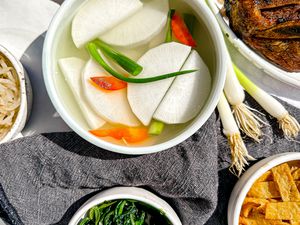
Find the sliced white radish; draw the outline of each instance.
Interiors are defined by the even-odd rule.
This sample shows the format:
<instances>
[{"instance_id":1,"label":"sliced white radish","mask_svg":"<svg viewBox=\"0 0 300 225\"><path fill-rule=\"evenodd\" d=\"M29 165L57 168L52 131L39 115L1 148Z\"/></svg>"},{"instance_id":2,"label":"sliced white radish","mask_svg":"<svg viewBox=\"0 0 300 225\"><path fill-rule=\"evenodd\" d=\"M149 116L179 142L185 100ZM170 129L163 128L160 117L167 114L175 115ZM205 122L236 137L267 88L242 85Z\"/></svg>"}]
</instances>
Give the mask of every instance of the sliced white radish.
<instances>
[{"instance_id":1,"label":"sliced white radish","mask_svg":"<svg viewBox=\"0 0 300 225\"><path fill-rule=\"evenodd\" d=\"M169 43L165 43L157 47L150 50L138 60L138 63L143 66L143 70L141 74L138 75L138 77L151 77L163 74L179 71L187 58L191 50L189 46L184 45L174 42ZM135 114L144 125L149 125L150 122L155 111L174 79L175 78L171 78L163 80L149 83L142 84L138 84L128 83L128 98L130 105L132 109Z\"/></svg>"},{"instance_id":2,"label":"sliced white radish","mask_svg":"<svg viewBox=\"0 0 300 225\"><path fill-rule=\"evenodd\" d=\"M79 10L75 16L72 22L72 37L75 44L78 48L83 46L87 42L97 37L115 26L128 18L133 15L142 8L143 4L138 0L88 0Z\"/></svg>"},{"instance_id":3,"label":"sliced white radish","mask_svg":"<svg viewBox=\"0 0 300 225\"><path fill-rule=\"evenodd\" d=\"M105 121L94 112L89 106L86 102L85 98L83 97L81 83L81 74L83 69L85 65L85 61L81 59L75 57L71 57L69 58L65 58L59 59L58 63L61 70L75 98L75 99L79 106L81 110L84 117L91 129L95 129L99 128L105 124Z\"/></svg>"},{"instance_id":4,"label":"sliced white radish","mask_svg":"<svg viewBox=\"0 0 300 225\"><path fill-rule=\"evenodd\" d=\"M152 39L151 40L148 44L148 48L150 49L158 46L159 45L163 44L165 42L167 31L167 27L165 27L161 32Z\"/></svg>"},{"instance_id":5,"label":"sliced white radish","mask_svg":"<svg viewBox=\"0 0 300 225\"><path fill-rule=\"evenodd\" d=\"M124 89L113 91L103 91L97 88L90 83L90 78L94 76L109 76L102 67L97 64L94 60L90 59L87 63L83 71L82 78L83 89L84 95L86 99L90 105L98 115L102 117L109 122L116 124L121 124L133 127L140 125L139 121L133 113L129 105L127 98L127 94L126 89Z\"/></svg>"},{"instance_id":6,"label":"sliced white radish","mask_svg":"<svg viewBox=\"0 0 300 225\"><path fill-rule=\"evenodd\" d=\"M133 48L119 47L114 47L114 49L120 52L128 57L133 60L136 61L143 55L147 52L149 48L147 44ZM106 61L111 61L110 59L106 57Z\"/></svg>"},{"instance_id":7,"label":"sliced white radish","mask_svg":"<svg viewBox=\"0 0 300 225\"><path fill-rule=\"evenodd\" d=\"M182 76L176 77L170 88L163 99L155 112L153 117L158 120L168 124L173 124L186 123L197 115L203 106L209 95L211 88L211 79L210 72L198 53L193 49L190 55L184 65L182 70L198 69L196 72Z\"/></svg>"},{"instance_id":8,"label":"sliced white radish","mask_svg":"<svg viewBox=\"0 0 300 225\"><path fill-rule=\"evenodd\" d=\"M133 47L144 44L150 41L154 37L160 33L166 25L169 6L168 0L150 0L145 2L142 9L132 16L123 22L113 28L99 37L103 41L112 45L120 46Z\"/></svg>"}]
</instances>

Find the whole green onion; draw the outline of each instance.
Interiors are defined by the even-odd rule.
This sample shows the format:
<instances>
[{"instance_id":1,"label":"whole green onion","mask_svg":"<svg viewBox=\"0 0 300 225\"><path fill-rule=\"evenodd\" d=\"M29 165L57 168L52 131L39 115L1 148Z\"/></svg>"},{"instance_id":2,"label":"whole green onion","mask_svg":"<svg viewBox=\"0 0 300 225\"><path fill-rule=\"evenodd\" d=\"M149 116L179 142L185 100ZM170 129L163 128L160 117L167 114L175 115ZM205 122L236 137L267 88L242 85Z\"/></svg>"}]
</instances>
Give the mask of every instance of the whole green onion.
<instances>
[{"instance_id":1,"label":"whole green onion","mask_svg":"<svg viewBox=\"0 0 300 225\"><path fill-rule=\"evenodd\" d=\"M289 113L281 103L262 89L255 85L239 68L234 65L234 69L239 81L244 88L260 105L263 109L278 120L279 126L283 132L285 137L289 140L297 138L300 132L300 125L298 121L291 115Z\"/></svg>"},{"instance_id":2,"label":"whole green onion","mask_svg":"<svg viewBox=\"0 0 300 225\"><path fill-rule=\"evenodd\" d=\"M196 70L187 70L175 72L147 78L134 78L126 77L121 74L117 72L108 65L101 56L98 51L98 48L96 44L92 42L89 42L86 47L89 53L95 61L101 65L104 69L105 70L113 76L119 79L129 83L147 83L161 80L166 79L177 76L195 72Z\"/></svg>"},{"instance_id":3,"label":"whole green onion","mask_svg":"<svg viewBox=\"0 0 300 225\"><path fill-rule=\"evenodd\" d=\"M112 59L125 70L132 75L136 76L136 75L140 74L143 69L143 67L138 64L134 61L121 53L117 51L102 41L98 39L94 40L93 43L97 45L104 54Z\"/></svg>"}]
</instances>

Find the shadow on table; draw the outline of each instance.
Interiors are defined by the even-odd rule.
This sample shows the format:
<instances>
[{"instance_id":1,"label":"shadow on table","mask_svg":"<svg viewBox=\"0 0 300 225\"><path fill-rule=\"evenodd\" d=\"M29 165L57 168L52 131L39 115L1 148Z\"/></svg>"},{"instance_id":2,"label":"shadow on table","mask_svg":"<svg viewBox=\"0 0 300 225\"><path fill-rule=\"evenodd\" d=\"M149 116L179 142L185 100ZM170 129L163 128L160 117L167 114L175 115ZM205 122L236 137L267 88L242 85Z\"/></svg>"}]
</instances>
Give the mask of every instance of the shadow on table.
<instances>
[{"instance_id":1,"label":"shadow on table","mask_svg":"<svg viewBox=\"0 0 300 225\"><path fill-rule=\"evenodd\" d=\"M64 215L59 222L51 224L52 225L67 225L70 221L71 219L79 208L89 199L96 194L100 192L101 191L96 191L86 195L72 204L68 209Z\"/></svg>"},{"instance_id":2,"label":"shadow on table","mask_svg":"<svg viewBox=\"0 0 300 225\"><path fill-rule=\"evenodd\" d=\"M238 180L238 178L232 174L229 170L229 168L224 168L226 169L219 170L218 174L219 178L218 202L217 207L215 211L212 216L205 225L228 225L227 220L228 220L227 216L228 204L231 193L234 187ZM249 166L246 167L248 168L252 166L252 165L265 158L261 158L256 161L250 162Z\"/></svg>"},{"instance_id":3,"label":"shadow on table","mask_svg":"<svg viewBox=\"0 0 300 225\"><path fill-rule=\"evenodd\" d=\"M68 131L70 130L64 122L58 115L50 100L50 99L47 93L43 78L42 65L42 53L45 35L47 33L45 32L35 39L31 44L26 50L21 58L21 62L28 74L31 83L33 95L33 102L30 117L22 133L25 136L27 136L45 132L52 132L60 130L63 131Z\"/></svg>"},{"instance_id":4,"label":"shadow on table","mask_svg":"<svg viewBox=\"0 0 300 225\"><path fill-rule=\"evenodd\" d=\"M50 141L59 146L65 150L79 155L105 160L119 159L123 159L137 157L139 156L136 156L120 154L108 151L100 148L92 144L91 144L73 132L62 132L64 133L59 133L43 134L43 136L47 138Z\"/></svg>"}]
</instances>

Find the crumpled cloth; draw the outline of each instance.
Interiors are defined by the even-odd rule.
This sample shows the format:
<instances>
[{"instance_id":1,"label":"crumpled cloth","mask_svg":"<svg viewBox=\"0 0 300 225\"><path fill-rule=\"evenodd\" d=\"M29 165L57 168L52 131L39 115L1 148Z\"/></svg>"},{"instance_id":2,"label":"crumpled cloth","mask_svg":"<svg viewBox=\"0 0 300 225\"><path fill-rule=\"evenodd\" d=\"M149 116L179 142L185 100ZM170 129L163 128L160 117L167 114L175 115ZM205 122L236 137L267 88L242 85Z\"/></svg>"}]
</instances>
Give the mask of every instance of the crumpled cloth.
<instances>
[{"instance_id":1,"label":"crumpled cloth","mask_svg":"<svg viewBox=\"0 0 300 225\"><path fill-rule=\"evenodd\" d=\"M159 153L139 156L127 156L106 151L90 144L72 132L68 133L54 133L22 138L0 146L1 161L0 166L0 216L4 217L10 224L42 225L55 224L66 224L79 207L88 199L100 191L114 186L135 186L144 188L156 194L166 200L177 212L184 225L227 225L227 203L232 189L237 180L228 170L230 163L230 152L226 137L222 135L220 121L216 111L200 130L187 140L175 147ZM300 142L289 141L285 139L275 119L266 116L262 118L271 125L264 127L265 135L260 143L255 143L247 138L245 140L248 150L253 157L260 159L278 153L300 151ZM289 112L300 121L300 110L285 104ZM261 108L248 97L248 104L264 113Z\"/></svg>"}]
</instances>

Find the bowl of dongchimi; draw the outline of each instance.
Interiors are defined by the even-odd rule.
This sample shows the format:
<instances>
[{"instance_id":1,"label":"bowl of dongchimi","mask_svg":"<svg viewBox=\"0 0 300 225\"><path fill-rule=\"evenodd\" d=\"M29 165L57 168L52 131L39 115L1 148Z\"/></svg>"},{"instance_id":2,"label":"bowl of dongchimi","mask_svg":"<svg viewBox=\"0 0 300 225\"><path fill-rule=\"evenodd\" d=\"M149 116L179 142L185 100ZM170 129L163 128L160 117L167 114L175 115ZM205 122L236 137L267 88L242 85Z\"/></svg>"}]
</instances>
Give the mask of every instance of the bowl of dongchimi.
<instances>
[{"instance_id":1,"label":"bowl of dongchimi","mask_svg":"<svg viewBox=\"0 0 300 225\"><path fill-rule=\"evenodd\" d=\"M193 0L160 1L156 0L142 1L120 1L114 5L112 1L102 0L66 0L54 18L49 28L45 41L43 53L43 69L44 79L48 93L53 104L66 123L77 133L92 144L111 151L126 154L146 154L161 151L172 147L187 139L199 129L207 120L215 109L224 85L226 69L226 50L221 31L211 12L204 2ZM172 39L167 39L169 30L172 30ZM193 23L187 22L192 17Z\"/></svg>"}]
</instances>

